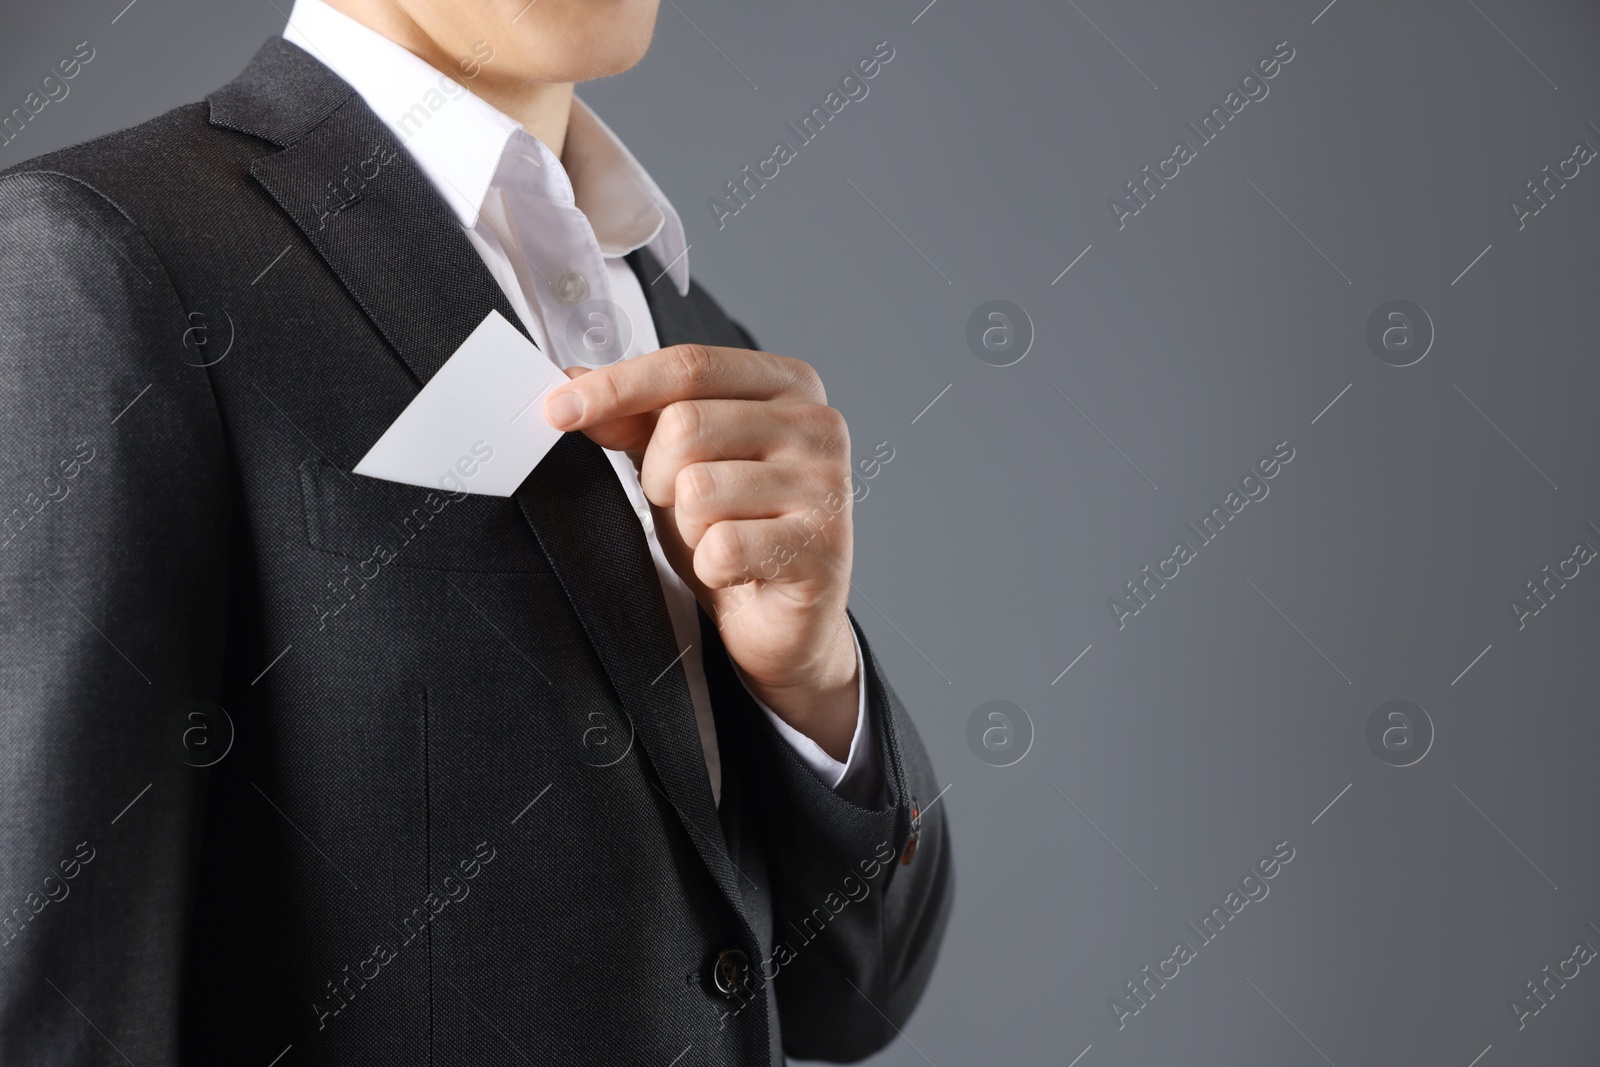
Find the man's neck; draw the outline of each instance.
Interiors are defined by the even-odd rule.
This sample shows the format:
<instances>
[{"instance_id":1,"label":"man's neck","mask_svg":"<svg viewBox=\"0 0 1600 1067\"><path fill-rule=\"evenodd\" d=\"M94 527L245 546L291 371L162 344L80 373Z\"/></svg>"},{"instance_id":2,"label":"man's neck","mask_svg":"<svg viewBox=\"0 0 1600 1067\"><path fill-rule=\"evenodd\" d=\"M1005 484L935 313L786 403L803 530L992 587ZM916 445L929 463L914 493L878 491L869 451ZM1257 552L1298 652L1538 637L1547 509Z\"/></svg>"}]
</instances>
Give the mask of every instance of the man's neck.
<instances>
[{"instance_id":1,"label":"man's neck","mask_svg":"<svg viewBox=\"0 0 1600 1067\"><path fill-rule=\"evenodd\" d=\"M540 83L508 85L494 81L486 65L478 78L464 83L470 90L500 111L518 121L527 132L537 138L558 158L562 157L569 123L574 92L573 83Z\"/></svg>"},{"instance_id":2,"label":"man's neck","mask_svg":"<svg viewBox=\"0 0 1600 1067\"><path fill-rule=\"evenodd\" d=\"M397 5L383 3L378 0L325 0L328 5L391 40L449 76L494 107L515 120L559 158L564 149L574 91L573 83L507 81L496 78L492 60L475 62L476 76L468 77L462 71L460 57L449 54Z\"/></svg>"}]
</instances>

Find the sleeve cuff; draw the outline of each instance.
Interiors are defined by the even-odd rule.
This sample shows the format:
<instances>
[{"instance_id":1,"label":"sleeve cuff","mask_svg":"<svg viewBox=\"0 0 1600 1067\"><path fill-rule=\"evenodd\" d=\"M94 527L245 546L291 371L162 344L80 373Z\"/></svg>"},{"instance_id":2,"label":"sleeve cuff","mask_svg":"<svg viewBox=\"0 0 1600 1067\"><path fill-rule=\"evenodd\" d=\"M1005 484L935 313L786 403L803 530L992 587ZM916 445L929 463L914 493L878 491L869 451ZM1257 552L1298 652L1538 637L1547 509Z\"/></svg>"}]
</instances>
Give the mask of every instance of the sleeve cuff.
<instances>
[{"instance_id":1,"label":"sleeve cuff","mask_svg":"<svg viewBox=\"0 0 1600 1067\"><path fill-rule=\"evenodd\" d=\"M785 722L751 690L736 666L735 671L752 699L767 717L779 735L818 779L836 792L847 795L860 795L870 791L870 785L877 780L875 761L876 747L867 706L866 667L859 640L852 625L851 630L857 656L858 670L858 700L856 725L845 761L841 762L833 758L810 738Z\"/></svg>"}]
</instances>

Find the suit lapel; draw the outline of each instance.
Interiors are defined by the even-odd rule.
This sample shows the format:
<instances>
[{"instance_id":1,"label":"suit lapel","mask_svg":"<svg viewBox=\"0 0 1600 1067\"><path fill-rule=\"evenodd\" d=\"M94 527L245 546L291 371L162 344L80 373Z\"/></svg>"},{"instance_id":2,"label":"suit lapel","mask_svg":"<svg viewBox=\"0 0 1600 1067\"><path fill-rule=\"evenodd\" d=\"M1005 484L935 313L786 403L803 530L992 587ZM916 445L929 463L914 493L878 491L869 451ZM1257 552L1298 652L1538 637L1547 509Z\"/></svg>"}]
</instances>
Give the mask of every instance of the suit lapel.
<instances>
[{"instance_id":1,"label":"suit lapel","mask_svg":"<svg viewBox=\"0 0 1600 1067\"><path fill-rule=\"evenodd\" d=\"M287 214L423 386L492 309L528 333L441 197L388 129L345 83L296 46L270 40L241 78L211 97L212 123L274 141L282 150L256 159L251 173ZM603 450L581 434L566 434L514 496L624 707L668 798L715 881L742 917L746 914L706 776L692 703L653 561L638 520ZM650 296L659 327L678 338L686 328L681 315L663 314Z\"/></svg>"},{"instance_id":2,"label":"suit lapel","mask_svg":"<svg viewBox=\"0 0 1600 1067\"><path fill-rule=\"evenodd\" d=\"M527 333L505 296L436 190L387 128L358 97L352 96L305 136L279 152L257 160L250 170L290 217L420 382L424 385L492 309Z\"/></svg>"},{"instance_id":3,"label":"suit lapel","mask_svg":"<svg viewBox=\"0 0 1600 1067\"><path fill-rule=\"evenodd\" d=\"M681 296L666 276L658 260L647 248L639 248L627 257L630 266L640 281L660 345L664 347L687 343L719 343L719 339L711 337L708 327L693 301L686 296Z\"/></svg>"},{"instance_id":4,"label":"suit lapel","mask_svg":"<svg viewBox=\"0 0 1600 1067\"><path fill-rule=\"evenodd\" d=\"M692 702L657 575L639 523L606 456L582 434L567 434L515 494L632 722L666 793L716 882L742 916L742 898L710 790Z\"/></svg>"},{"instance_id":5,"label":"suit lapel","mask_svg":"<svg viewBox=\"0 0 1600 1067\"><path fill-rule=\"evenodd\" d=\"M672 643L673 630L643 530L605 454L582 434L566 434L515 494L630 717L668 796L711 874L754 936L727 843L710 790L691 697L681 663L684 651ZM663 346L689 339L684 330L693 330L692 308L675 294L652 296L648 279L661 273L647 251L641 250L628 258L643 287Z\"/></svg>"}]
</instances>

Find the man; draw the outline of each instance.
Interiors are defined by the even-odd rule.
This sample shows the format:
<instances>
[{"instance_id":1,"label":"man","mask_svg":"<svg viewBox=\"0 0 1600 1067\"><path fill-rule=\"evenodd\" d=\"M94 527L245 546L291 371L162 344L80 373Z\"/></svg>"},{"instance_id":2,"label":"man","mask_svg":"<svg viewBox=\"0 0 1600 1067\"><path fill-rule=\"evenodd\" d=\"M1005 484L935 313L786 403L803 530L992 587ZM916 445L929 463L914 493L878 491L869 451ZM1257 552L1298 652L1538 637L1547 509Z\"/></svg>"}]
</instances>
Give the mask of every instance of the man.
<instances>
[{"instance_id":1,"label":"man","mask_svg":"<svg viewBox=\"0 0 1600 1067\"><path fill-rule=\"evenodd\" d=\"M0 747L0 1062L23 1064L753 1064L864 1057L895 1037L926 985L951 904L952 878L940 789L910 721L846 610L851 554L849 434L807 364L766 353L689 278L686 234L672 206L610 131L573 95L573 82L627 70L648 47L656 0L299 0L287 28L228 87L139 127L0 173L0 445L13 498L0 549L4 745ZM547 393L539 413L565 434L510 499L471 492L495 450L481 441L432 490L353 474L356 464L491 312L510 322L573 380ZM598 323L625 359L596 359L587 330Z\"/></svg>"}]
</instances>

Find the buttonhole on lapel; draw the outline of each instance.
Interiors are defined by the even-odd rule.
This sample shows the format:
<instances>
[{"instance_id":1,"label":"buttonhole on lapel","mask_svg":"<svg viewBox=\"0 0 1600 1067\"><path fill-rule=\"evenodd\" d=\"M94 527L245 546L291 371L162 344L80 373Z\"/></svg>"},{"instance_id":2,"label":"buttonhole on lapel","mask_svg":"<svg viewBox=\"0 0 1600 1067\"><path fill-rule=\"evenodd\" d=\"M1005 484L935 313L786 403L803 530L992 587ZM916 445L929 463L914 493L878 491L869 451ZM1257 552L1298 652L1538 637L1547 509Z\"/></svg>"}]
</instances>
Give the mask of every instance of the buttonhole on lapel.
<instances>
[{"instance_id":1,"label":"buttonhole on lapel","mask_svg":"<svg viewBox=\"0 0 1600 1067\"><path fill-rule=\"evenodd\" d=\"M347 199L335 201L330 197L327 203L332 206L325 205L319 216L319 230L325 228L327 219L344 212L359 203L362 198L359 192Z\"/></svg>"}]
</instances>

